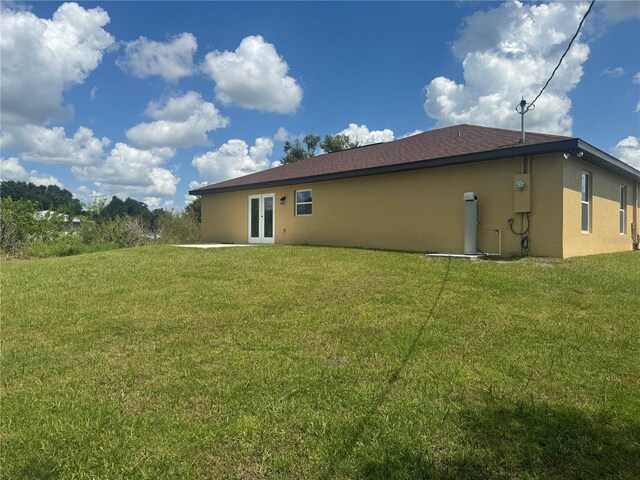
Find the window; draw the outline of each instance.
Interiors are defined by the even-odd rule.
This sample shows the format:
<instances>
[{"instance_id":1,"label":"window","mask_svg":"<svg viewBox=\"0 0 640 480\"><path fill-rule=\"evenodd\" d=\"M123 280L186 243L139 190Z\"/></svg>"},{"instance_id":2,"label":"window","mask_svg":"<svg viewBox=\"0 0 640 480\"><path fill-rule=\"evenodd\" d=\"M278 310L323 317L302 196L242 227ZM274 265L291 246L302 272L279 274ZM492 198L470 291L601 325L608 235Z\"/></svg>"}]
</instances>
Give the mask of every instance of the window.
<instances>
[{"instance_id":1,"label":"window","mask_svg":"<svg viewBox=\"0 0 640 480\"><path fill-rule=\"evenodd\" d=\"M296 192L296 200L295 204L296 210L296 216L303 216L312 214L312 190L300 190Z\"/></svg>"},{"instance_id":2,"label":"window","mask_svg":"<svg viewBox=\"0 0 640 480\"><path fill-rule=\"evenodd\" d=\"M620 200L619 209L619 234L625 234L626 228L626 186L620 186L620 195L619 202Z\"/></svg>"},{"instance_id":3,"label":"window","mask_svg":"<svg viewBox=\"0 0 640 480\"><path fill-rule=\"evenodd\" d=\"M590 217L591 183L591 175L587 172L582 171L582 175L581 196L581 225L582 232L586 233L590 232Z\"/></svg>"}]
</instances>

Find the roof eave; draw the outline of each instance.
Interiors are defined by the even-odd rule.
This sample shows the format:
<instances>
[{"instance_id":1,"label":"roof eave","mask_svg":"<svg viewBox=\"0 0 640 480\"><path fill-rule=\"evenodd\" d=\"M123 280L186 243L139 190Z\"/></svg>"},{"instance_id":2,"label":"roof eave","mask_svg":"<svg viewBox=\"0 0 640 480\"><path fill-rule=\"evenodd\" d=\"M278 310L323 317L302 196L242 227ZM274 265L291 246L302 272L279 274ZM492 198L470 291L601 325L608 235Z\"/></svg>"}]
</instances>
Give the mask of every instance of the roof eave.
<instances>
[{"instance_id":1,"label":"roof eave","mask_svg":"<svg viewBox=\"0 0 640 480\"><path fill-rule=\"evenodd\" d=\"M577 149L584 152L582 159L603 169L619 175L636 182L640 181L640 171L616 158L599 149L580 139L579 138Z\"/></svg>"}]
</instances>

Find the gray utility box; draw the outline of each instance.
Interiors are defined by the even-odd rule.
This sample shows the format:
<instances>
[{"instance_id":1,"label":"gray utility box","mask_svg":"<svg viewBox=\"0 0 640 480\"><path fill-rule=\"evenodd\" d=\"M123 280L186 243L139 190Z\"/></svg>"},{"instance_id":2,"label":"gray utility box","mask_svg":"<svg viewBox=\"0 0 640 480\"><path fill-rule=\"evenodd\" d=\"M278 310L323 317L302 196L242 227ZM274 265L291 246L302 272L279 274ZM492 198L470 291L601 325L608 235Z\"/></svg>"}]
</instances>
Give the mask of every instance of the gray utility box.
<instances>
[{"instance_id":1,"label":"gray utility box","mask_svg":"<svg viewBox=\"0 0 640 480\"><path fill-rule=\"evenodd\" d=\"M464 255L474 255L478 253L477 244L478 203L477 197L474 192L465 192L463 197L464 201Z\"/></svg>"}]
</instances>

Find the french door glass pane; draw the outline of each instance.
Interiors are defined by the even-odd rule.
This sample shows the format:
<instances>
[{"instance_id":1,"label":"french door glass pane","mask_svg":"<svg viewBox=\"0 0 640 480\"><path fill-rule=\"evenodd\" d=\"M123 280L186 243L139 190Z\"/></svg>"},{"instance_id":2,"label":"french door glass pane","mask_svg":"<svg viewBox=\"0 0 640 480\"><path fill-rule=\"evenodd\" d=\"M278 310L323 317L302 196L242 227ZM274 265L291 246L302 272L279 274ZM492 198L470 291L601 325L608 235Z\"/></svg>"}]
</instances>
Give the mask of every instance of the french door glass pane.
<instances>
[{"instance_id":1,"label":"french door glass pane","mask_svg":"<svg viewBox=\"0 0 640 480\"><path fill-rule=\"evenodd\" d=\"M260 213L260 198L251 198L251 238L258 238L260 235L259 231Z\"/></svg>"},{"instance_id":2,"label":"french door glass pane","mask_svg":"<svg viewBox=\"0 0 640 480\"><path fill-rule=\"evenodd\" d=\"M273 197L263 197L264 207L264 238L273 238Z\"/></svg>"}]
</instances>

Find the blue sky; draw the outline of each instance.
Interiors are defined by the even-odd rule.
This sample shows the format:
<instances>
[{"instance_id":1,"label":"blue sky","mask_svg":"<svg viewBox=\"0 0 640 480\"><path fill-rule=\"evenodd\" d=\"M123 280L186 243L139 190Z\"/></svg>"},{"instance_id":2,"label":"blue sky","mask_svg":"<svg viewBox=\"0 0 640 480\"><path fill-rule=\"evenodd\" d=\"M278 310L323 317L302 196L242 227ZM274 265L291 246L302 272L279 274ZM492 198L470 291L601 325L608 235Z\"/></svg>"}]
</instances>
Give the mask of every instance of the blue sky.
<instances>
[{"instance_id":1,"label":"blue sky","mask_svg":"<svg viewBox=\"0 0 640 480\"><path fill-rule=\"evenodd\" d=\"M76 4L52 2L2 4L2 106L2 178L64 185L86 203L99 196L130 196L148 203L150 207L183 208L190 188L271 167L282 155L283 142L305 133L328 134L345 133L362 143L393 140L418 131L464 123L519 129L519 118L513 109L523 95L531 101L550 74L587 8L588 3L408 2L97 2ZM640 2L597 2L559 72L527 118L528 130L577 136L640 169Z\"/></svg>"}]
</instances>

